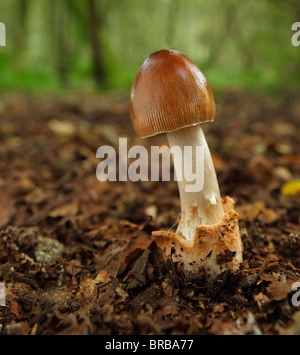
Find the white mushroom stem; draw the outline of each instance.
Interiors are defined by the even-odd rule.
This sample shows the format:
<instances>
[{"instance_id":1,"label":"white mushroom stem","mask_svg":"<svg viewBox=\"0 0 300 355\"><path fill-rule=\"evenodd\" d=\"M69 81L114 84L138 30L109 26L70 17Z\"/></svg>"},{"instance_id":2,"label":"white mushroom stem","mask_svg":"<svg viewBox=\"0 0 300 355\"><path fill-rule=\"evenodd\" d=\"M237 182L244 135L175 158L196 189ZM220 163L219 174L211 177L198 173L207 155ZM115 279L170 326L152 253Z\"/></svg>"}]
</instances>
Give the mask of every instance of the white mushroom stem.
<instances>
[{"instance_id":1,"label":"white mushroom stem","mask_svg":"<svg viewBox=\"0 0 300 355\"><path fill-rule=\"evenodd\" d=\"M193 241L196 227L200 225L212 225L220 222L224 215L224 211L222 205L219 187L215 170L210 151L208 146L200 123L198 125L186 128L173 132L167 133L170 149L176 146L180 146L182 153L183 161L178 160L174 156L174 168L178 181L181 205L181 219L176 234L180 235L188 241ZM192 183L187 180L184 167L189 165L187 164L191 164L194 173L199 172L199 167L205 170L201 172L204 181L203 190L196 192L187 192ZM197 146L204 150L204 157L203 162L196 158L196 148ZM193 154L184 154L184 147L192 147Z\"/></svg>"}]
</instances>

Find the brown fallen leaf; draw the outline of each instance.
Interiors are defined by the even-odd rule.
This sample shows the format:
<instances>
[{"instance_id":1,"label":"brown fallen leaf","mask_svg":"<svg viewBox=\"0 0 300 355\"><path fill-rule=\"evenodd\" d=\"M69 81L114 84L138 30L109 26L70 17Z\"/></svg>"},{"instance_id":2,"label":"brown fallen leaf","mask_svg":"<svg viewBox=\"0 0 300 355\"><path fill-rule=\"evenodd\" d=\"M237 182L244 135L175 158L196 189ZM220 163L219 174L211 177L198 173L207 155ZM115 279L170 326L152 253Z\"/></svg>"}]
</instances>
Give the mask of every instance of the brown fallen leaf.
<instances>
[{"instance_id":1,"label":"brown fallen leaf","mask_svg":"<svg viewBox=\"0 0 300 355\"><path fill-rule=\"evenodd\" d=\"M127 290L131 290L139 287L143 287L146 283L146 277L147 265L150 253L150 249L146 249L142 254L136 261L132 269L124 280L127 284Z\"/></svg>"},{"instance_id":2,"label":"brown fallen leaf","mask_svg":"<svg viewBox=\"0 0 300 355\"><path fill-rule=\"evenodd\" d=\"M38 205L46 201L53 199L53 196L51 192L49 191L45 191L44 189L40 188L36 188L26 195L25 198L26 203L36 205Z\"/></svg>"},{"instance_id":3,"label":"brown fallen leaf","mask_svg":"<svg viewBox=\"0 0 300 355\"><path fill-rule=\"evenodd\" d=\"M270 161L264 156L262 155L258 155L253 157L250 161L248 166L249 170L249 174L256 180L254 181L265 183L266 181L271 182L274 178L274 168Z\"/></svg>"},{"instance_id":4,"label":"brown fallen leaf","mask_svg":"<svg viewBox=\"0 0 300 355\"><path fill-rule=\"evenodd\" d=\"M254 300L255 300L260 310L262 310L267 304L271 302L270 298L262 293L258 293L260 294L254 296Z\"/></svg>"},{"instance_id":5,"label":"brown fallen leaf","mask_svg":"<svg viewBox=\"0 0 300 355\"><path fill-rule=\"evenodd\" d=\"M141 253L149 247L152 242L151 238L145 233L140 232L139 236L129 244L127 248L123 251L122 259L120 264L119 275L123 273L126 269L129 264L137 257L141 255Z\"/></svg>"},{"instance_id":6,"label":"brown fallen leaf","mask_svg":"<svg viewBox=\"0 0 300 355\"><path fill-rule=\"evenodd\" d=\"M292 285L294 281L292 282L286 282L276 281L278 282L271 283L267 288L267 290L269 294L271 299L275 301L280 301L286 299L288 295L291 291L292 289Z\"/></svg>"},{"instance_id":7,"label":"brown fallen leaf","mask_svg":"<svg viewBox=\"0 0 300 355\"><path fill-rule=\"evenodd\" d=\"M64 217L72 215L76 215L78 212L78 203L77 201L73 201L73 202L60 206L56 208L49 213L49 217L56 218L60 217Z\"/></svg>"},{"instance_id":8,"label":"brown fallen leaf","mask_svg":"<svg viewBox=\"0 0 300 355\"><path fill-rule=\"evenodd\" d=\"M29 318L30 317L30 313L26 313L22 310L22 306L18 304L18 302L14 300L13 299L10 303L10 309L11 313L15 315L15 316L18 320L25 319Z\"/></svg>"},{"instance_id":9,"label":"brown fallen leaf","mask_svg":"<svg viewBox=\"0 0 300 355\"><path fill-rule=\"evenodd\" d=\"M256 201L256 202L238 207L237 206L237 211L241 219L248 220L248 221L257 220L265 224L271 224L277 221L278 217L277 213L274 210L266 208L264 202L260 201Z\"/></svg>"},{"instance_id":10,"label":"brown fallen leaf","mask_svg":"<svg viewBox=\"0 0 300 355\"><path fill-rule=\"evenodd\" d=\"M127 242L126 241L125 245L121 246L117 246L113 245L106 249L105 252L97 255L95 255L96 261L97 259L96 271L101 271L105 270L110 276L115 277L119 274L120 266L124 251L129 243Z\"/></svg>"},{"instance_id":11,"label":"brown fallen leaf","mask_svg":"<svg viewBox=\"0 0 300 355\"><path fill-rule=\"evenodd\" d=\"M157 318L165 318L169 316L174 317L178 315L180 310L180 307L174 302L175 303L169 302L171 303L168 303L163 307L158 310L155 314Z\"/></svg>"},{"instance_id":12,"label":"brown fallen leaf","mask_svg":"<svg viewBox=\"0 0 300 355\"><path fill-rule=\"evenodd\" d=\"M85 201L81 203L80 204L80 208L81 212L89 216L98 215L102 215L107 213L108 211L107 205L103 203L99 202Z\"/></svg>"},{"instance_id":13,"label":"brown fallen leaf","mask_svg":"<svg viewBox=\"0 0 300 355\"><path fill-rule=\"evenodd\" d=\"M13 207L9 206L1 206L0 204L0 229L8 224L15 213L15 209Z\"/></svg>"}]
</instances>

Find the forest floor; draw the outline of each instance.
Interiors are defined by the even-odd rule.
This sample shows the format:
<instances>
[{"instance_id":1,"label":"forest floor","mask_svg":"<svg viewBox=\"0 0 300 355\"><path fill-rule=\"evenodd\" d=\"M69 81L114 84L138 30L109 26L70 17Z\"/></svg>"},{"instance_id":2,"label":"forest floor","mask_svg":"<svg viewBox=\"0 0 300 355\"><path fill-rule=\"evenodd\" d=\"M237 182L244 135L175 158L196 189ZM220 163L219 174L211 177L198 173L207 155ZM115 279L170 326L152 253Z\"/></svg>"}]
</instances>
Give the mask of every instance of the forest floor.
<instances>
[{"instance_id":1,"label":"forest floor","mask_svg":"<svg viewBox=\"0 0 300 355\"><path fill-rule=\"evenodd\" d=\"M300 106L299 93L280 93L264 98L232 90L216 96L217 110L216 122L203 126L212 152L222 195L234 197L240 217L240 228L244 245L244 262L239 273L225 272L214 280L208 280L204 274L189 280L185 279L171 262L163 262L158 249L151 235L153 231L175 228L180 210L177 182L99 182L96 177L96 169L100 161L96 156L97 149L104 144L118 147L119 137L128 137L128 147L138 144L148 147L167 143L164 135L145 140L140 140L132 129L127 101L113 96L77 95L63 98L17 94L5 94L0 97L0 281L6 286L6 307L0 307L0 334L111 334L115 335L174 334L178 335L209 334L300 334L300 308L293 304L293 285L300 280L299 180L300 170L300 133L299 129Z\"/></svg>"}]
</instances>

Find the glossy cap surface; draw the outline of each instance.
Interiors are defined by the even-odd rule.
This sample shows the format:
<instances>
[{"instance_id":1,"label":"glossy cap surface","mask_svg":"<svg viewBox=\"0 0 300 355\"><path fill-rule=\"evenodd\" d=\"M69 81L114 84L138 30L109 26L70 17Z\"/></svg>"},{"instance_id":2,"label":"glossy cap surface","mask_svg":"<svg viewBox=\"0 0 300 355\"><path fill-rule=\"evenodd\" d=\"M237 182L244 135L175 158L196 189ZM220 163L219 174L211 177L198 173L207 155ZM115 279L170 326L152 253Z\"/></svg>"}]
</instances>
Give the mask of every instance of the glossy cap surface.
<instances>
[{"instance_id":1,"label":"glossy cap surface","mask_svg":"<svg viewBox=\"0 0 300 355\"><path fill-rule=\"evenodd\" d=\"M188 57L177 51L173 50L162 50L151 55L141 66L134 80L131 92L130 103L130 112L133 126L137 134L141 137L148 137L163 133L175 131L187 127L214 120L216 110L214 97L208 81L202 72Z\"/></svg>"}]
</instances>

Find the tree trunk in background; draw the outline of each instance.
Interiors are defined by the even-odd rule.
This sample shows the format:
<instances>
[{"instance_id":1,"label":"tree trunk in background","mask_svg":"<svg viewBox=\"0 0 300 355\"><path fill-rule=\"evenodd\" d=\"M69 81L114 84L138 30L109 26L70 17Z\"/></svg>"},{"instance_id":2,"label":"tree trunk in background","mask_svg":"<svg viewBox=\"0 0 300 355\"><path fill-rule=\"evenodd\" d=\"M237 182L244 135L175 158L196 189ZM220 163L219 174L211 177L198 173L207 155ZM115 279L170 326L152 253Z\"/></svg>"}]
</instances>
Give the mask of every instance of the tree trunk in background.
<instances>
[{"instance_id":1,"label":"tree trunk in background","mask_svg":"<svg viewBox=\"0 0 300 355\"><path fill-rule=\"evenodd\" d=\"M26 66L24 62L24 58L26 49L27 31L27 27L29 11L28 12L29 6L29 0L21 0L19 3L19 7L17 8L18 18L18 25L16 26L15 41L14 40L15 46L15 58L16 68L19 70L23 70Z\"/></svg>"},{"instance_id":2,"label":"tree trunk in background","mask_svg":"<svg viewBox=\"0 0 300 355\"><path fill-rule=\"evenodd\" d=\"M98 86L102 86L106 81L106 75L104 67L103 58L103 51L101 38L98 33L101 33L101 23L95 0L88 0L88 11L90 24L90 28L91 42L93 54L94 76L96 82Z\"/></svg>"},{"instance_id":3,"label":"tree trunk in background","mask_svg":"<svg viewBox=\"0 0 300 355\"><path fill-rule=\"evenodd\" d=\"M210 45L210 50L209 63L217 66L220 58L225 46L227 46L229 41L232 41L238 49L241 57L243 57L243 63L247 69L251 69L253 67L255 60L250 47L246 40L244 38L242 24L239 23L238 18L237 9L238 11L238 2L235 0L231 0L226 2L222 1L221 3L224 22L223 29L223 37L220 36L219 41L216 41Z\"/></svg>"},{"instance_id":4,"label":"tree trunk in background","mask_svg":"<svg viewBox=\"0 0 300 355\"><path fill-rule=\"evenodd\" d=\"M52 21L51 27L53 32L55 51L55 58L54 58L56 69L58 73L60 80L65 87L68 83L69 65L69 54L68 31L68 3L62 2L57 0L51 2L52 10Z\"/></svg>"},{"instance_id":5,"label":"tree trunk in background","mask_svg":"<svg viewBox=\"0 0 300 355\"><path fill-rule=\"evenodd\" d=\"M61 80L64 85L67 85L68 79L68 66L69 68L68 59L68 49L67 26L67 19L68 15L67 10L64 6L59 6L59 10L57 19L58 19L56 26L57 26L57 30L58 34L57 38L58 42L58 70Z\"/></svg>"}]
</instances>

